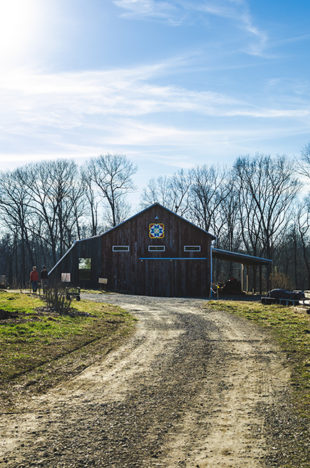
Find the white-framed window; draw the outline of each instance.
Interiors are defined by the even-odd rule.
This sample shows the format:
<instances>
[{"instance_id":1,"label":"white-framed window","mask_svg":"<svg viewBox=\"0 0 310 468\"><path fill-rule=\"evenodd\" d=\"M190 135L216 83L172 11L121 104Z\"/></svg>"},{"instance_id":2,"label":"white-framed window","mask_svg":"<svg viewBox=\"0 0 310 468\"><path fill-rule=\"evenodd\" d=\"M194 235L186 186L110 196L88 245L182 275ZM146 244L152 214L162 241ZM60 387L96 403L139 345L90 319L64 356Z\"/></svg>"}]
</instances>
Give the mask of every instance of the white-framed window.
<instances>
[{"instance_id":1,"label":"white-framed window","mask_svg":"<svg viewBox=\"0 0 310 468\"><path fill-rule=\"evenodd\" d=\"M184 252L200 252L201 250L201 246L199 245L187 245L185 246L184 247Z\"/></svg>"},{"instance_id":2,"label":"white-framed window","mask_svg":"<svg viewBox=\"0 0 310 468\"><path fill-rule=\"evenodd\" d=\"M151 252L164 252L165 250L165 245L149 245L148 247L148 251Z\"/></svg>"},{"instance_id":3,"label":"white-framed window","mask_svg":"<svg viewBox=\"0 0 310 468\"><path fill-rule=\"evenodd\" d=\"M129 246L127 245L113 245L112 248L112 252L129 252Z\"/></svg>"}]
</instances>

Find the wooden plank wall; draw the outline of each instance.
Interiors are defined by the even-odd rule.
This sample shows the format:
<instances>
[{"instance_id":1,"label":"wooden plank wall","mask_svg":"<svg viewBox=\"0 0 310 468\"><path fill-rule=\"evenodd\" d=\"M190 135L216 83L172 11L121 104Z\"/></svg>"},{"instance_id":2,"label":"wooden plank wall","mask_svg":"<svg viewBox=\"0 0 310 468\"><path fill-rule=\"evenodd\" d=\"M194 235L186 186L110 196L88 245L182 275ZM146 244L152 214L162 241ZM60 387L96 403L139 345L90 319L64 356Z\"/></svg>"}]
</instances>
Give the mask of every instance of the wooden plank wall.
<instances>
[{"instance_id":1,"label":"wooden plank wall","mask_svg":"<svg viewBox=\"0 0 310 468\"><path fill-rule=\"evenodd\" d=\"M201 230L159 206L154 206L102 237L102 276L108 278L109 288L131 293L160 296L176 296L205 297L209 295L210 247L211 238ZM164 223L166 236L162 239L149 239L149 223ZM112 245L129 245L130 252L112 252ZM167 258L184 257L193 259L191 260L139 260L146 257ZM148 245L165 245L165 252L148 252ZM201 245L201 252L184 252L184 245ZM207 260L193 260L196 258L207 258Z\"/></svg>"},{"instance_id":2,"label":"wooden plank wall","mask_svg":"<svg viewBox=\"0 0 310 468\"><path fill-rule=\"evenodd\" d=\"M77 242L73 248L54 271L51 276L59 280L62 272L70 272L73 284L88 288L98 287L98 278L108 278L107 290L137 294L159 296L204 297L209 296L210 280L210 245L212 237L203 231L159 205L155 205L101 236ZM79 278L78 263L78 258L92 258L91 280L81 282ZM163 239L150 239L149 234L149 223L163 223L165 227L165 235ZM148 245L165 245L165 252L148 252ZM184 245L201 245L201 252L184 252ZM113 245L129 245L129 252L112 252ZM174 260L183 257L192 259L190 260ZM155 260L140 260L146 258L158 258Z\"/></svg>"}]
</instances>

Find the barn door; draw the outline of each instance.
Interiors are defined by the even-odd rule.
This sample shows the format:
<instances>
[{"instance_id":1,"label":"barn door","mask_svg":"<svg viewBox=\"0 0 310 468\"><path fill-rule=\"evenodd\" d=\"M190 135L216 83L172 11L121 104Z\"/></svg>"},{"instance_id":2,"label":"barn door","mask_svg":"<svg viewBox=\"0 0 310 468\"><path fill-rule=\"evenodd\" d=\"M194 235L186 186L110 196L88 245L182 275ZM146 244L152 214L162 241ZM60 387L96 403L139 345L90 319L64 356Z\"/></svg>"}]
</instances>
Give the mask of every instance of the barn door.
<instances>
[{"instance_id":1,"label":"barn door","mask_svg":"<svg viewBox=\"0 0 310 468\"><path fill-rule=\"evenodd\" d=\"M158 259L154 260L144 260L144 295L167 297L174 296L174 284L173 280L174 276L174 266L172 261L169 261Z\"/></svg>"},{"instance_id":2,"label":"barn door","mask_svg":"<svg viewBox=\"0 0 310 468\"><path fill-rule=\"evenodd\" d=\"M146 295L168 297L207 297L209 288L208 279L207 265L206 261L195 259L187 260L171 259L143 259L143 266L144 287L141 293Z\"/></svg>"}]
</instances>

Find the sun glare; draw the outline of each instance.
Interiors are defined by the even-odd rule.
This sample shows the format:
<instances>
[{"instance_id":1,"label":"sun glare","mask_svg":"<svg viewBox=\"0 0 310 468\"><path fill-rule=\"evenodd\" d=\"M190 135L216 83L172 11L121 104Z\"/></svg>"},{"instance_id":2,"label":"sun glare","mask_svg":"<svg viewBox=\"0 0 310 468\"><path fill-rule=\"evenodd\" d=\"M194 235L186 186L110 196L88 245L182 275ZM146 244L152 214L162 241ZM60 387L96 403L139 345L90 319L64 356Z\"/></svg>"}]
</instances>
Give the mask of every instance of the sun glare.
<instances>
[{"instance_id":1,"label":"sun glare","mask_svg":"<svg viewBox=\"0 0 310 468\"><path fill-rule=\"evenodd\" d=\"M0 0L0 62L14 62L21 57L34 38L38 18L39 4L38 0Z\"/></svg>"}]
</instances>

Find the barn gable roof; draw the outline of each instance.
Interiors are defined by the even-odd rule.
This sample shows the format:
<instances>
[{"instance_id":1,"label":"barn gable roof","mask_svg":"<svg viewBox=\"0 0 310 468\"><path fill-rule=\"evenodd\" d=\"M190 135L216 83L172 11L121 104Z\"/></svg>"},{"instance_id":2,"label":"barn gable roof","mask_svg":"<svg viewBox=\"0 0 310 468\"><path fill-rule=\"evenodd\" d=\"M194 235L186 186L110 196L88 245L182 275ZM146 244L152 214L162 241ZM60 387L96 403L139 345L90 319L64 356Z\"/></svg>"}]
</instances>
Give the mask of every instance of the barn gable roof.
<instances>
[{"instance_id":1,"label":"barn gable roof","mask_svg":"<svg viewBox=\"0 0 310 468\"><path fill-rule=\"evenodd\" d=\"M213 240L217 238L210 233L201 228L189 221L160 204L160 203L156 202L140 211L132 216L128 218L124 221L115 226L101 234L87 238L76 240L69 249L57 262L54 266L49 272L50 275L78 243L82 243L89 240L99 238L104 236L117 229L121 227L132 220L138 217L143 213L157 206L166 211L170 214L180 219L184 222L192 226L192 227L201 231L208 236Z\"/></svg>"},{"instance_id":2,"label":"barn gable roof","mask_svg":"<svg viewBox=\"0 0 310 468\"><path fill-rule=\"evenodd\" d=\"M124 221L120 223L112 228L106 231L100 235L94 237L100 237L104 236L112 231L117 229L119 228L128 222L138 217L143 213L157 206L166 211L170 214L180 219L190 225L194 228L199 230L213 239L216 239L216 237L207 231L199 227L198 226L179 215L157 202L156 202L151 205L145 208L134 215L128 218Z\"/></svg>"}]
</instances>

